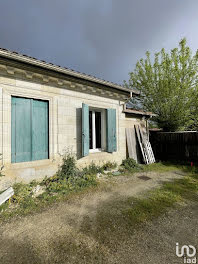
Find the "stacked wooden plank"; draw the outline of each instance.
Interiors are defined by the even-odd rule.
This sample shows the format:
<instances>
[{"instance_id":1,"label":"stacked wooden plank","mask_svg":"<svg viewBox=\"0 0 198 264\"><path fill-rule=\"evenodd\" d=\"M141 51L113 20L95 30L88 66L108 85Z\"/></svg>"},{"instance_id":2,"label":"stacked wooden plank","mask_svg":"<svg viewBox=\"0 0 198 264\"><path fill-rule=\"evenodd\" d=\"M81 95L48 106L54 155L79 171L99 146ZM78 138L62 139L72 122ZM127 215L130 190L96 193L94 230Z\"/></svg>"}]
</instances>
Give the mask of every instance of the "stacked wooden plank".
<instances>
[{"instance_id":1,"label":"stacked wooden plank","mask_svg":"<svg viewBox=\"0 0 198 264\"><path fill-rule=\"evenodd\" d=\"M14 195L14 191L12 187L8 188L7 190L0 194L0 206L2 204Z\"/></svg>"},{"instance_id":2,"label":"stacked wooden plank","mask_svg":"<svg viewBox=\"0 0 198 264\"><path fill-rule=\"evenodd\" d=\"M134 128L126 128L126 137L127 141L128 153L129 157L134 159L137 163L138 161L137 145L139 144L136 139L136 135L135 130Z\"/></svg>"},{"instance_id":3,"label":"stacked wooden plank","mask_svg":"<svg viewBox=\"0 0 198 264\"><path fill-rule=\"evenodd\" d=\"M150 164L155 162L155 158L153 152L150 142L148 140L144 138L142 131L139 125L135 125L135 129L138 140L142 154L144 162L146 163L144 164Z\"/></svg>"}]
</instances>

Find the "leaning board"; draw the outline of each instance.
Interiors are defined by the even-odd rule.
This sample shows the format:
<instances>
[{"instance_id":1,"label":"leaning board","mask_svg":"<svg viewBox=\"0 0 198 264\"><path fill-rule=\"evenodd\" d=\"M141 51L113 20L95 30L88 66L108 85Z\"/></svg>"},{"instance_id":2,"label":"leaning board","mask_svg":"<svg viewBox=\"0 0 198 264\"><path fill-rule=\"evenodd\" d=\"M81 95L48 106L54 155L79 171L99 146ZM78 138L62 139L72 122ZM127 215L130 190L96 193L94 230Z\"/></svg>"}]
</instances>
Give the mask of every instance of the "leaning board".
<instances>
[{"instance_id":1,"label":"leaning board","mask_svg":"<svg viewBox=\"0 0 198 264\"><path fill-rule=\"evenodd\" d=\"M127 146L129 157L134 159L137 163L138 162L138 158L136 145L137 145L136 137L134 128L126 128L126 132Z\"/></svg>"}]
</instances>

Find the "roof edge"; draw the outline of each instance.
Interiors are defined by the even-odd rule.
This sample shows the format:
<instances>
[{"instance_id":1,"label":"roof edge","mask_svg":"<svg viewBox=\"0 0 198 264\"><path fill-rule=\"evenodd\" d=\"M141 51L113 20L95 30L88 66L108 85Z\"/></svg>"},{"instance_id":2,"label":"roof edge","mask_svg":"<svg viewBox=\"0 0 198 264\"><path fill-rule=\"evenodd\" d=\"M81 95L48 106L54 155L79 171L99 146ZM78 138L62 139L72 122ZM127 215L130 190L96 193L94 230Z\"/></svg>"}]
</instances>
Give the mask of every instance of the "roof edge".
<instances>
[{"instance_id":1,"label":"roof edge","mask_svg":"<svg viewBox=\"0 0 198 264\"><path fill-rule=\"evenodd\" d=\"M140 115L144 116L148 116L152 117L153 116L157 116L157 115L151 112L147 112L139 110L132 109L128 110L130 109L124 109L123 112L126 113Z\"/></svg>"},{"instance_id":2,"label":"roof edge","mask_svg":"<svg viewBox=\"0 0 198 264\"><path fill-rule=\"evenodd\" d=\"M0 57L2 57L16 61L39 67L45 69L51 70L60 73L68 75L72 77L73 77L89 81L96 83L113 88L117 89L118 90L127 92L131 93L138 95L140 91L136 91L111 82L100 79L93 76L82 73L66 68L50 63L45 62L32 57L14 52L4 49L0 48Z\"/></svg>"}]
</instances>

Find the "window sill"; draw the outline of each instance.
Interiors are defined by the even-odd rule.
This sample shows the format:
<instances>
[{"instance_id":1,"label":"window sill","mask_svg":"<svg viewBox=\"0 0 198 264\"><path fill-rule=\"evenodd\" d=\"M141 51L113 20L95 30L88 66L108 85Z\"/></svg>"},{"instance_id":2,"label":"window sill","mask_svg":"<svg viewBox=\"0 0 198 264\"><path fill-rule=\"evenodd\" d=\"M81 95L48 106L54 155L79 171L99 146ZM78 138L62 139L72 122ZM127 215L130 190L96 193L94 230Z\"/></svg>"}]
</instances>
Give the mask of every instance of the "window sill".
<instances>
[{"instance_id":1,"label":"window sill","mask_svg":"<svg viewBox=\"0 0 198 264\"><path fill-rule=\"evenodd\" d=\"M89 152L89 154L96 153L105 152L105 150L103 149L90 149Z\"/></svg>"},{"instance_id":2,"label":"window sill","mask_svg":"<svg viewBox=\"0 0 198 264\"><path fill-rule=\"evenodd\" d=\"M25 168L32 167L42 166L49 165L52 163L52 159L42 159L44 160L39 160L31 161L23 162L11 163L10 166L11 169Z\"/></svg>"}]
</instances>

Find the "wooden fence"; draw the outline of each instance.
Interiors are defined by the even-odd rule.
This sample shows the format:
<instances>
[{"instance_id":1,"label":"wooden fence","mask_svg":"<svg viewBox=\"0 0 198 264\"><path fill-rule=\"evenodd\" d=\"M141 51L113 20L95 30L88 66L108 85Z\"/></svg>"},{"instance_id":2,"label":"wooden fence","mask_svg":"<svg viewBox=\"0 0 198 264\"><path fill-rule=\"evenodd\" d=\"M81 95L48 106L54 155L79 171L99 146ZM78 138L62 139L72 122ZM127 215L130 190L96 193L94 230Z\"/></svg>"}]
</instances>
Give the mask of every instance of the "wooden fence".
<instances>
[{"instance_id":1,"label":"wooden fence","mask_svg":"<svg viewBox=\"0 0 198 264\"><path fill-rule=\"evenodd\" d=\"M155 156L157 160L166 161L178 161L193 162L198 161L198 133L197 131L177 132L162 132L150 131L150 140L154 153Z\"/></svg>"}]
</instances>

